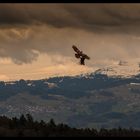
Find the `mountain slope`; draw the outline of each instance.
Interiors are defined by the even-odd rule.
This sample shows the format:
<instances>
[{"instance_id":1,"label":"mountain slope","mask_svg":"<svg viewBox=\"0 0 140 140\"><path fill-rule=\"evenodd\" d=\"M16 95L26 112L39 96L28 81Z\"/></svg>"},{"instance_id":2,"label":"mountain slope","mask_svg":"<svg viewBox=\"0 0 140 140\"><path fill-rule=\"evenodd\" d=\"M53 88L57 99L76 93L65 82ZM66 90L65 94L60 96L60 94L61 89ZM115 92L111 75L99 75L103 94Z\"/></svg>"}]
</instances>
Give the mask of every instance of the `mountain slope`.
<instances>
[{"instance_id":1,"label":"mountain slope","mask_svg":"<svg viewBox=\"0 0 140 140\"><path fill-rule=\"evenodd\" d=\"M139 118L140 116L140 102L139 104L140 96L140 75L138 74L134 76L129 77L111 76L106 75L96 71L95 73L70 77L69 76L61 77L56 77L47 79L37 80L22 80L11 82L0 82L0 115L14 116L18 116L22 113L29 113L36 117L35 118L39 120L43 119L47 121L53 118L58 122L65 122L71 126L80 127L118 127L116 126L140 128Z\"/></svg>"}]
</instances>

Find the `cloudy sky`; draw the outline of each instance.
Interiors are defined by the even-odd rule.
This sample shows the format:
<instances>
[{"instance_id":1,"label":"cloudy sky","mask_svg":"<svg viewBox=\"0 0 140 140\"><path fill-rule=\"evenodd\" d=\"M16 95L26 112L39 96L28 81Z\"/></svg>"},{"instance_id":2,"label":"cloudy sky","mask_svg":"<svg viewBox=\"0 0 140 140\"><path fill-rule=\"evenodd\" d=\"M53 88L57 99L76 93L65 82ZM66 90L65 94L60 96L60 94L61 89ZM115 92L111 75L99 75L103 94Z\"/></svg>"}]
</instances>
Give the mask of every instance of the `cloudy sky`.
<instances>
[{"instance_id":1,"label":"cloudy sky","mask_svg":"<svg viewBox=\"0 0 140 140\"><path fill-rule=\"evenodd\" d=\"M46 78L50 76L69 75L75 75L83 73L90 72L102 67L113 64L121 60L128 61L136 60L138 63L140 55L139 53L140 47L140 4L91 4L48 4L50 3L42 4L1 4L0 5L0 65L1 63L0 72L0 80L32 79ZM79 65L79 60L74 57L74 53L72 49L72 45L75 45L90 56L92 60L86 61L86 66Z\"/></svg>"}]
</instances>

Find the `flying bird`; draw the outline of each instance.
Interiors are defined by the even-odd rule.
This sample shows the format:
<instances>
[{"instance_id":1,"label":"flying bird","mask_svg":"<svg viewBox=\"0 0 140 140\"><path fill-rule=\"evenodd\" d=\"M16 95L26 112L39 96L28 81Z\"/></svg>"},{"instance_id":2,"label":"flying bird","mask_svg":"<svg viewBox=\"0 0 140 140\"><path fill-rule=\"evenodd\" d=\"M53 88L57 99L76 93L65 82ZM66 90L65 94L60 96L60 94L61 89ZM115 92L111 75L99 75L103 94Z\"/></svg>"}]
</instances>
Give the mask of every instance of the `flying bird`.
<instances>
[{"instance_id":1,"label":"flying bird","mask_svg":"<svg viewBox=\"0 0 140 140\"><path fill-rule=\"evenodd\" d=\"M75 56L77 59L80 59L80 63L81 65L85 65L85 59L88 59L89 61L90 57L85 54L81 51L74 45L72 47L76 53Z\"/></svg>"}]
</instances>

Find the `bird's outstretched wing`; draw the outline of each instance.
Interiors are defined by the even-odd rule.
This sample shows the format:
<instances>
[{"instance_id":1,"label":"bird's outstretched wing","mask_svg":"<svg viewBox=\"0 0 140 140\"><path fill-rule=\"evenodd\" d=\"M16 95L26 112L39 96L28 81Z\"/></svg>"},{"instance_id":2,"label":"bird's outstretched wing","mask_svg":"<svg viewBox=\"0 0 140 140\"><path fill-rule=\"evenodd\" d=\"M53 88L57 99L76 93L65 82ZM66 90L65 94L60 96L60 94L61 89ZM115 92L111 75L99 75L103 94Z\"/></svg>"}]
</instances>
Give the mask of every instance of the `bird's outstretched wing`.
<instances>
[{"instance_id":1,"label":"bird's outstretched wing","mask_svg":"<svg viewBox=\"0 0 140 140\"><path fill-rule=\"evenodd\" d=\"M81 54L81 52L74 44L72 47L76 53Z\"/></svg>"},{"instance_id":2,"label":"bird's outstretched wing","mask_svg":"<svg viewBox=\"0 0 140 140\"><path fill-rule=\"evenodd\" d=\"M83 56L84 58L89 60L91 58L85 54L82 54L82 58Z\"/></svg>"}]
</instances>

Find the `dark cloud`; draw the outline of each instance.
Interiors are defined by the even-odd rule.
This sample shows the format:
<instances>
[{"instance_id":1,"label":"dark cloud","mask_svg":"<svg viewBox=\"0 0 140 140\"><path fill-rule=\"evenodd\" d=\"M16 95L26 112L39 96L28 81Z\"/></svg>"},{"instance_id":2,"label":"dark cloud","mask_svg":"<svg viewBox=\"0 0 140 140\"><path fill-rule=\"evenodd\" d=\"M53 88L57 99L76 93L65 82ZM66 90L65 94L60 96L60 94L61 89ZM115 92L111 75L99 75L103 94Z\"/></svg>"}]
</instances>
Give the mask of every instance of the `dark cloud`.
<instances>
[{"instance_id":1,"label":"dark cloud","mask_svg":"<svg viewBox=\"0 0 140 140\"><path fill-rule=\"evenodd\" d=\"M7 57L11 58L16 64L28 63L32 63L33 60L37 60L38 55L44 53L56 54L60 54L66 56L72 56L73 54L72 49L70 53L70 47L74 44L80 46L80 48L87 52L91 57L97 58L102 57L100 58L112 57L116 55L121 56L129 56L133 50L133 54L131 55L138 56L138 52L140 29L140 4L0 4L0 57L4 58ZM134 47L135 44L136 46L132 51L132 46ZM100 51L107 51L108 52L102 52L102 56ZM131 40L130 44L127 42ZM85 49L84 46L88 46ZM104 46L107 49L103 49ZM122 36L125 34L126 36Z\"/></svg>"},{"instance_id":2,"label":"dark cloud","mask_svg":"<svg viewBox=\"0 0 140 140\"><path fill-rule=\"evenodd\" d=\"M110 28L120 26L127 26L138 25L140 22L140 5L138 4L1 4L0 7L0 24L2 25L6 25L8 24L9 26L14 25L24 25L24 26L32 24L47 24L60 28L66 27L81 28L87 30L94 31L103 30L104 32L105 26L107 29ZM116 31L118 31L118 28L116 28Z\"/></svg>"}]
</instances>

